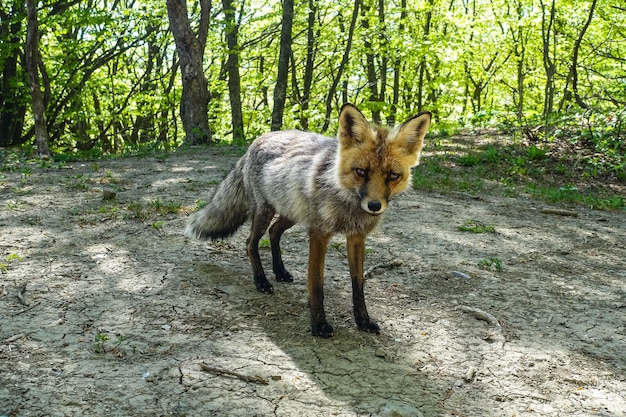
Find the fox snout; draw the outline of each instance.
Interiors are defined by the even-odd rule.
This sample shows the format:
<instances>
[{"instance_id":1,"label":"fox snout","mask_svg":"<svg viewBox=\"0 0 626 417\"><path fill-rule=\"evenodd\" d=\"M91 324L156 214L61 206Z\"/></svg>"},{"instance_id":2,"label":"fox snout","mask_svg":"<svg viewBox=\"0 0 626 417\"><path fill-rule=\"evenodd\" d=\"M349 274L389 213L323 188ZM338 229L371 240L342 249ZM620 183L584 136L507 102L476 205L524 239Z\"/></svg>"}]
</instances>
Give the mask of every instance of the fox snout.
<instances>
[{"instance_id":1,"label":"fox snout","mask_svg":"<svg viewBox=\"0 0 626 417\"><path fill-rule=\"evenodd\" d=\"M371 215L376 216L381 214L385 212L387 208L387 203L388 202L374 199L361 198L361 206L364 211Z\"/></svg>"}]
</instances>

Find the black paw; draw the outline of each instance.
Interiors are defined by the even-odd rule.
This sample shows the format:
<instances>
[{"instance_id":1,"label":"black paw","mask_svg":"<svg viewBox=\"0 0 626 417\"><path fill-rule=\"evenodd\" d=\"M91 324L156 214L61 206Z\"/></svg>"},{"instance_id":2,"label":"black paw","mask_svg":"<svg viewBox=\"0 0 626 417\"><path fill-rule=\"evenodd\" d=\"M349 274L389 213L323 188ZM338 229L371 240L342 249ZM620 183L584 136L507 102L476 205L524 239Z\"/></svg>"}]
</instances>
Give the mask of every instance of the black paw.
<instances>
[{"instance_id":1,"label":"black paw","mask_svg":"<svg viewBox=\"0 0 626 417\"><path fill-rule=\"evenodd\" d=\"M261 277L255 277L254 282L255 280L255 285L258 292L263 293L272 294L274 291L273 287L269 281L267 280L265 276Z\"/></svg>"},{"instance_id":2,"label":"black paw","mask_svg":"<svg viewBox=\"0 0 626 417\"><path fill-rule=\"evenodd\" d=\"M279 282L293 282L293 276L285 269L281 270L283 271L279 271L275 272L276 280Z\"/></svg>"},{"instance_id":3,"label":"black paw","mask_svg":"<svg viewBox=\"0 0 626 417\"><path fill-rule=\"evenodd\" d=\"M313 336L327 338L331 337L333 334L333 329L327 322L323 322L321 323L316 323L312 324L311 328L311 332Z\"/></svg>"},{"instance_id":4,"label":"black paw","mask_svg":"<svg viewBox=\"0 0 626 417\"><path fill-rule=\"evenodd\" d=\"M380 328L377 323L368 318L357 318L356 321L357 326L360 330L372 333L380 334Z\"/></svg>"}]
</instances>

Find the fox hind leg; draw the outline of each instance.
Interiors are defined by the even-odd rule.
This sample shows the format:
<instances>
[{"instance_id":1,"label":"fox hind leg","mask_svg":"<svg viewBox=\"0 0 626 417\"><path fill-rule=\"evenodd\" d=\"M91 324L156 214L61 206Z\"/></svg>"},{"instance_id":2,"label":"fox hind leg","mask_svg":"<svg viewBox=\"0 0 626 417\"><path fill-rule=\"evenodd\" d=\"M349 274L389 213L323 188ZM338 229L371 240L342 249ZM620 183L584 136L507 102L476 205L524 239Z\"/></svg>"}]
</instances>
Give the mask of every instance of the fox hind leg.
<instances>
[{"instance_id":1,"label":"fox hind leg","mask_svg":"<svg viewBox=\"0 0 626 417\"><path fill-rule=\"evenodd\" d=\"M247 242L247 252L252 268L255 285L257 290L262 293L273 293L273 287L267 279L260 259L259 250L259 242L267 229L275 213L272 208L267 207L262 210L257 210L253 218L251 230Z\"/></svg>"},{"instance_id":2,"label":"fox hind leg","mask_svg":"<svg viewBox=\"0 0 626 417\"><path fill-rule=\"evenodd\" d=\"M282 282L293 282L293 277L290 272L286 270L282 258L280 246L280 240L282 235L285 231L293 226L295 222L283 216L279 216L269 230L272 255L273 269L277 281Z\"/></svg>"}]
</instances>

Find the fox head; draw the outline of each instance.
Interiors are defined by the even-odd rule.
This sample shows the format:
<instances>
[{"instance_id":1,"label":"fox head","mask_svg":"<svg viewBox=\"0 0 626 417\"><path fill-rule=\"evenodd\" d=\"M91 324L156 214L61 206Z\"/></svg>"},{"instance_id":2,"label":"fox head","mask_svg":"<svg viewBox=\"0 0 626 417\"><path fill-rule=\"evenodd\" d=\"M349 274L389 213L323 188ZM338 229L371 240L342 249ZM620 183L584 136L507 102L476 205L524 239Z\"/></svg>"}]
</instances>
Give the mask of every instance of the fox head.
<instances>
[{"instance_id":1,"label":"fox head","mask_svg":"<svg viewBox=\"0 0 626 417\"><path fill-rule=\"evenodd\" d=\"M411 179L410 168L418 165L424 137L430 125L432 115L427 112L421 113L409 119L396 129L392 130L369 124L361 112L353 104L346 104L342 107L339 118L337 165L339 181L342 187L353 190L360 202L361 208L370 215L379 215L386 211L390 197L407 189Z\"/></svg>"}]
</instances>

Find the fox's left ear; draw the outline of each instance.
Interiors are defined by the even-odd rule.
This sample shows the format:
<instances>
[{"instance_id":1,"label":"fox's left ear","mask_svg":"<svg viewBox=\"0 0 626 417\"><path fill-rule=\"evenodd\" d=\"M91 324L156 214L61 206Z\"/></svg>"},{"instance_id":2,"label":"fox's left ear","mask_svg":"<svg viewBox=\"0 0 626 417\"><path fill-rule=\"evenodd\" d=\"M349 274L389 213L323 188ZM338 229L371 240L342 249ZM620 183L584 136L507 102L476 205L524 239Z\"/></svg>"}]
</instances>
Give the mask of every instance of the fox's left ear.
<instances>
[{"instance_id":1,"label":"fox's left ear","mask_svg":"<svg viewBox=\"0 0 626 417\"><path fill-rule=\"evenodd\" d=\"M416 157L414 166L419 164L420 153L423 146L423 141L430 125L432 116L430 112L422 112L403 123L400 127L393 141L399 146L405 149L407 154Z\"/></svg>"}]
</instances>

